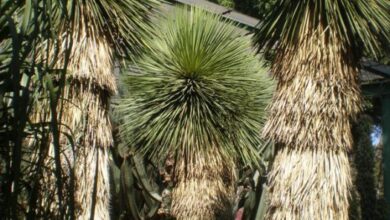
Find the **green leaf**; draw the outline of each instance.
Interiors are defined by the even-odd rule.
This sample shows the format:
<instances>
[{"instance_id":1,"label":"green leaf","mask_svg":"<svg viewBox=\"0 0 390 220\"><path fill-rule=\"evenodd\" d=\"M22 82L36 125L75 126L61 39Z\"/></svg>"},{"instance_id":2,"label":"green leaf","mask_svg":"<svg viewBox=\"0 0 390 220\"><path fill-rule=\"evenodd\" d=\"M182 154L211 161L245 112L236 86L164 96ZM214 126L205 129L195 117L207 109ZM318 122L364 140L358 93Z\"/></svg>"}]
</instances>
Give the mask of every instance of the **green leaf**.
<instances>
[{"instance_id":1,"label":"green leaf","mask_svg":"<svg viewBox=\"0 0 390 220\"><path fill-rule=\"evenodd\" d=\"M387 48L390 41L390 3L386 0L369 1L361 0L349 1L351 0L316 0L312 1L300 0L296 1L282 0L277 3L274 9L258 26L259 30L255 34L254 38L259 51L263 49L266 53L279 47L276 46L294 45L298 39L307 33L301 28L309 21L313 23L313 28L322 25L330 30L324 33L329 36L335 32L337 37L340 38L342 44L353 50L355 55L362 55L362 48L375 57L385 48Z\"/></svg>"},{"instance_id":2,"label":"green leaf","mask_svg":"<svg viewBox=\"0 0 390 220\"><path fill-rule=\"evenodd\" d=\"M134 166L136 175L137 175L137 179L140 183L143 189L147 194L149 197L156 201L160 202L163 200L162 199L157 190L159 189L157 188L153 188L149 183L149 178L148 178L143 164L142 159L137 156L133 156L132 158L134 162Z\"/></svg>"},{"instance_id":3,"label":"green leaf","mask_svg":"<svg viewBox=\"0 0 390 220\"><path fill-rule=\"evenodd\" d=\"M26 34L30 23L32 21L32 17L33 9L32 0L26 0L26 2L24 6L24 12L22 16L21 31L20 29L21 34Z\"/></svg>"},{"instance_id":4,"label":"green leaf","mask_svg":"<svg viewBox=\"0 0 390 220\"><path fill-rule=\"evenodd\" d=\"M140 220L142 219L140 214L136 203L134 183L134 178L133 178L131 165L128 159L125 159L121 167L120 176L120 181L121 185L120 190L123 197L123 200L128 211L129 209L133 219L136 220Z\"/></svg>"},{"instance_id":5,"label":"green leaf","mask_svg":"<svg viewBox=\"0 0 390 220\"><path fill-rule=\"evenodd\" d=\"M133 151L149 158L158 163L163 162L168 155L177 154L187 158L199 151L210 152L210 149L217 149L223 154L252 165L257 165L259 158L258 150L263 143L259 135L265 116L265 109L271 97L273 85L259 59L252 50L250 39L239 35L236 24L224 20L221 16L209 13L201 9L195 8L178 8L154 27L157 33L145 39L149 48L140 59L125 72L121 80L127 92L124 98L118 101L117 114L121 116L120 135L126 146L131 147Z\"/></svg>"}]
</instances>

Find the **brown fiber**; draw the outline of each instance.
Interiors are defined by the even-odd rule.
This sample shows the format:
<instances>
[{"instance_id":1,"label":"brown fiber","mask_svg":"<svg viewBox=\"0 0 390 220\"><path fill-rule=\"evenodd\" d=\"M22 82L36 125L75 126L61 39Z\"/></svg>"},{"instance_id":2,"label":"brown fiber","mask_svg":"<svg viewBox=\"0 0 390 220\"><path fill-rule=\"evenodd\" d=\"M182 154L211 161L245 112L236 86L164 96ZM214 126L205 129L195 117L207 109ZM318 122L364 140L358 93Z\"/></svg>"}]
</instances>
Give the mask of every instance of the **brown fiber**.
<instances>
[{"instance_id":1,"label":"brown fiber","mask_svg":"<svg viewBox=\"0 0 390 220\"><path fill-rule=\"evenodd\" d=\"M202 220L225 219L230 219L232 215L232 199L234 196L234 185L236 180L235 165L221 155L218 151L214 150L206 155L199 153L195 155L187 161L181 156L176 165L176 172L177 183L172 194L172 214L179 220Z\"/></svg>"},{"instance_id":2,"label":"brown fiber","mask_svg":"<svg viewBox=\"0 0 390 220\"><path fill-rule=\"evenodd\" d=\"M94 37L93 28L87 28L83 18L78 30L73 37L73 44L66 77L68 82L63 91L60 102L62 103L57 110L63 116L57 120L61 123L60 130L61 134L60 141L61 161L65 187L63 195L67 196L70 191L74 189L76 219L87 219L91 217L95 183L96 183L96 201L94 213L95 219L109 219L110 202L108 165L109 161L108 154L108 148L114 143L111 131L111 125L108 114L109 100L111 95L116 92L116 84L113 69L112 50L104 38ZM41 188L41 207L49 207L54 216L59 214L57 210L58 201L52 196L55 191L54 160L53 146L51 143L45 164L48 168L43 175L42 184L51 186ZM49 107L47 100L37 103L36 111L31 118L36 121L48 121L50 116L47 111ZM74 173L74 183L70 181L71 169ZM64 63L64 57L59 56L58 64ZM68 188L74 184L73 189ZM71 136L72 142L68 141ZM69 198L65 197L64 201ZM30 144L34 144L34 140Z\"/></svg>"},{"instance_id":3,"label":"brown fiber","mask_svg":"<svg viewBox=\"0 0 390 220\"><path fill-rule=\"evenodd\" d=\"M279 80L272 104L268 108L270 115L263 131L264 136L276 142L280 149L270 172L268 183L271 192L270 203L267 214L267 219L311 220L320 219L332 219L339 220L348 219L348 199L351 182L350 165L348 161L348 151L352 148L351 120L360 110L360 93L358 81L358 70L354 59L348 49L343 47L338 37L333 30L324 28L320 25L316 28L308 21L303 32L295 45L284 45L277 53L272 69L275 77Z\"/></svg>"}]
</instances>

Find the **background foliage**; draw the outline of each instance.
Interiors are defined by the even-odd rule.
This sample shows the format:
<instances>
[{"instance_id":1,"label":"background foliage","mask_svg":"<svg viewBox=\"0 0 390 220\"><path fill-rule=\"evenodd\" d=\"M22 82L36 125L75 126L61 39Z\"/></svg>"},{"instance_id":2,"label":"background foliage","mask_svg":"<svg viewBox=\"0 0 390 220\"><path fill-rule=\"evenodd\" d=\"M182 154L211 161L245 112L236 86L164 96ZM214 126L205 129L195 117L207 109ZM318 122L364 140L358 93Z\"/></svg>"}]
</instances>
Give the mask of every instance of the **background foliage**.
<instances>
[{"instance_id":1,"label":"background foliage","mask_svg":"<svg viewBox=\"0 0 390 220\"><path fill-rule=\"evenodd\" d=\"M354 151L352 152L351 162L353 169L353 175L354 187L352 191L352 198L350 210L350 219L376 219L380 220L385 219L388 213L388 209L384 200L383 189L383 160L382 162L383 146L382 138L380 135L376 145L373 144L372 135L374 131L375 126L379 122L377 117L382 113L373 110L379 106L375 106L373 99L366 98L364 101L364 112L358 116L353 125Z\"/></svg>"},{"instance_id":2,"label":"background foliage","mask_svg":"<svg viewBox=\"0 0 390 220\"><path fill-rule=\"evenodd\" d=\"M67 31L62 42L55 41L59 34L58 29L52 27L58 25L60 19L70 29L70 19L73 15L73 11L66 8L62 1L46 0L44 1L1 1L0 8L0 115L0 134L1 152L0 157L2 168L0 172L1 180L1 216L16 219L26 216L33 218L37 214L43 214L45 210L36 210L37 189L40 176L44 168L40 159L34 167L26 161L26 157L30 157L36 153L44 158L47 153L45 139L50 135L55 139L54 146L56 153L55 159L58 163L59 134L56 107L60 99L59 94L65 83L64 76L66 72L66 63L69 56L69 50L63 51L64 62L56 66L56 58L59 52L49 55L50 48L58 48L58 44L63 44L70 49L72 41L68 37ZM42 123L36 123L29 120L29 116L33 109L35 101L46 99L50 105L49 120ZM53 171L58 189L58 197L62 197L62 176L58 164ZM36 137L40 140L34 149L27 149L24 141L27 136ZM60 204L65 214L64 204ZM66 203L70 201L62 201Z\"/></svg>"}]
</instances>

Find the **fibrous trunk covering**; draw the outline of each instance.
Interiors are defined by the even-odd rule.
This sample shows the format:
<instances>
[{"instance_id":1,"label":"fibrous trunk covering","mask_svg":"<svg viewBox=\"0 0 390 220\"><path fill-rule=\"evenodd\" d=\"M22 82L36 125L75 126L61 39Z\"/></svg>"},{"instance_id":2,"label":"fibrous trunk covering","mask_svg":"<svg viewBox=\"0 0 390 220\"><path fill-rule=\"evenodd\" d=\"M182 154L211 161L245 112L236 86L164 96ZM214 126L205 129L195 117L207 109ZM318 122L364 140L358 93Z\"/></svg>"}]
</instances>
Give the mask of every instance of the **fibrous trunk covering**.
<instances>
[{"instance_id":1,"label":"fibrous trunk covering","mask_svg":"<svg viewBox=\"0 0 390 220\"><path fill-rule=\"evenodd\" d=\"M109 164L108 149L113 143L110 121L108 115L108 107L110 95L116 92L116 82L113 74L112 51L104 37L95 38L84 31L85 27L81 24L80 33L73 37L73 46L67 70L67 79L69 84L65 86L61 99L63 104L59 106L58 112L63 112L58 120L61 124L60 144L62 173L64 178L63 201L74 200L74 211L77 219L109 219L110 190L108 168ZM43 174L40 205L50 210L51 215L58 216L60 212L57 206L58 202L53 195L57 193L56 184L56 178L53 173L55 168L53 149L50 148L46 164L49 169ZM36 112L34 120L45 120L42 112ZM67 197L72 190L74 198ZM63 134L71 135L72 144L69 137ZM63 63L61 56L59 63ZM69 211L69 206L64 208ZM74 179L69 178L74 175ZM51 195L49 199L47 195Z\"/></svg>"},{"instance_id":2,"label":"fibrous trunk covering","mask_svg":"<svg viewBox=\"0 0 390 220\"><path fill-rule=\"evenodd\" d=\"M232 219L232 200L234 193L234 185L236 180L235 167L234 163L228 160L221 155L217 149L206 155L199 152L187 161L182 156L177 163L175 174L177 179L175 187L172 194L172 214L179 220L201 220L228 219Z\"/></svg>"},{"instance_id":3,"label":"fibrous trunk covering","mask_svg":"<svg viewBox=\"0 0 390 220\"><path fill-rule=\"evenodd\" d=\"M267 219L348 219L348 200L351 184L350 166L348 160L348 151L352 146L352 139L350 119L360 110L360 94L358 82L358 73L354 59L340 41L334 30L324 28L320 25L313 28L309 20L305 25L307 31L301 34L295 45L282 46L278 52L272 68L273 72L278 79L277 91L269 108L270 116L264 128L263 135L275 141L279 149L269 176L270 198L270 204L267 214Z\"/></svg>"},{"instance_id":4,"label":"fibrous trunk covering","mask_svg":"<svg viewBox=\"0 0 390 220\"><path fill-rule=\"evenodd\" d=\"M91 211L96 219L109 219L109 199L108 152L108 148L112 145L113 139L112 140L111 125L108 116L108 106L110 94L114 93L116 90L115 78L113 74L112 56L112 52L107 42L103 39L89 37L85 34L81 38L75 39L72 56L69 66L69 71L72 75L72 83L69 89L68 98L70 98L69 107L64 109L66 115L64 119L72 129L75 134L79 134L80 139L75 150L75 162L74 166L75 178L75 198L76 202L79 206L77 216L80 219L88 219L92 216Z\"/></svg>"}]
</instances>

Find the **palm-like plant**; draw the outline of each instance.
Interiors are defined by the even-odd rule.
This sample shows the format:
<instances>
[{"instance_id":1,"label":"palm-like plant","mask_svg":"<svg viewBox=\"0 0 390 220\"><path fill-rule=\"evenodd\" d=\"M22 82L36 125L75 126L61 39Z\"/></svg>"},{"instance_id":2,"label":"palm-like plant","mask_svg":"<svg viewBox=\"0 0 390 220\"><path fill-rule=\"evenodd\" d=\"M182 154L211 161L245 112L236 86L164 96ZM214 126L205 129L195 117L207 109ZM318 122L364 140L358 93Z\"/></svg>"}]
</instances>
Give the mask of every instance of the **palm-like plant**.
<instances>
[{"instance_id":1,"label":"palm-like plant","mask_svg":"<svg viewBox=\"0 0 390 220\"><path fill-rule=\"evenodd\" d=\"M19 50L14 46L19 44L31 50L21 52L26 60L30 61L31 65L25 68L38 78L49 78L49 99L19 100L22 105L28 105L28 110L18 117L29 118L36 130L52 121L50 128L54 133L50 136L31 135L25 142L29 142L29 148L22 146L21 137L15 149L21 149L11 154L20 162L9 162L18 173L10 173L14 176L21 173L21 158L27 160L29 164L23 169L31 171L30 176L34 181L33 190L41 189L40 194L26 199L37 200L45 214L52 213L51 218L65 218L63 213L75 210L77 218L85 219L90 218L109 219L108 148L112 143L111 128L107 113L109 98L117 90L113 69L114 56L135 56L144 45L142 35L148 31L150 10L156 7L157 0L140 1L136 0L114 1L103 0L73 1L47 0L43 1L9 1L1 4L2 15L0 20L1 24L17 16L15 27L0 29L2 35L11 35L10 39L1 43L1 66L6 65L10 73L16 72L12 68L13 60L19 58L14 52ZM32 156L22 157L23 150L36 153ZM48 167L43 171L34 176L37 167ZM49 68L44 77L38 73L42 68ZM28 31L14 37L14 32L20 29ZM36 86L30 79L25 87L30 88ZM72 201L67 208L62 205L68 199ZM28 207L30 213L36 212L35 207ZM53 201L52 196L55 192L59 196ZM13 75L22 78L23 72ZM39 94L41 87L32 92ZM62 74L58 77L55 73L60 70ZM19 41L27 37L26 43ZM14 202L21 199L16 195ZM23 128L17 128L22 129L19 133L25 134ZM17 100L9 101L14 104ZM38 143L43 143L41 148ZM27 34L31 34L30 40Z\"/></svg>"},{"instance_id":2,"label":"palm-like plant","mask_svg":"<svg viewBox=\"0 0 390 220\"><path fill-rule=\"evenodd\" d=\"M270 116L265 126L263 135L275 141L279 148L269 179L271 195L268 213L269 219L348 219L348 197L351 186L350 167L347 155L352 146L352 140L350 119L358 113L361 107L361 102L358 78L358 62L364 49L376 55L381 47L380 41L385 40L385 45L389 43L390 20L389 15L389 3L383 0L373 1L324 0L304 1L291 1L283 0L278 2L274 10L259 26L255 39L259 48L265 51L275 50L276 56L272 65L272 72L278 80L276 93L269 108Z\"/></svg>"},{"instance_id":3,"label":"palm-like plant","mask_svg":"<svg viewBox=\"0 0 390 220\"><path fill-rule=\"evenodd\" d=\"M155 35L147 40L150 48L128 72L123 78L124 86L127 91L125 98L119 101L118 112L122 116L120 128L121 136L126 145L130 147L130 152L142 154L157 164L162 164L167 160L173 160L175 185L172 196L172 214L179 219L215 219L231 213L229 209L236 175L235 170L237 163L253 165L258 163L259 156L258 149L262 144L259 134L264 118L264 109L272 91L272 84L254 53L248 38L240 36L234 24L220 17L196 8L179 8L157 25Z\"/></svg>"},{"instance_id":4,"label":"palm-like plant","mask_svg":"<svg viewBox=\"0 0 390 220\"><path fill-rule=\"evenodd\" d=\"M69 148L64 150L66 155L74 160L75 196L75 203L80 206L76 217L83 219L95 217L99 219L109 219L109 201L108 148L113 144L111 126L108 115L109 97L116 92L116 84L113 72L114 53L133 55L143 45L142 34L148 31L148 16L150 12L156 5L157 1L152 0L144 1L133 0L117 1L95 0L97 1L76 1L74 5L75 9L74 20L73 45L68 66L69 76L69 86L64 89L63 98L68 101L64 103L64 112L60 121L73 131L74 136L79 138L76 143L76 149L73 154Z\"/></svg>"}]
</instances>

